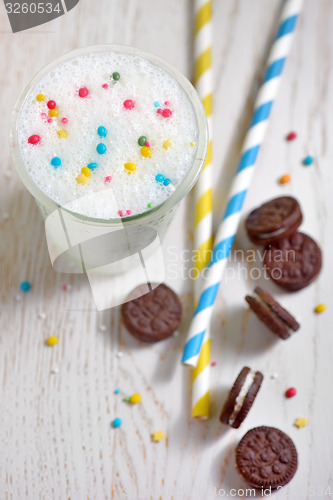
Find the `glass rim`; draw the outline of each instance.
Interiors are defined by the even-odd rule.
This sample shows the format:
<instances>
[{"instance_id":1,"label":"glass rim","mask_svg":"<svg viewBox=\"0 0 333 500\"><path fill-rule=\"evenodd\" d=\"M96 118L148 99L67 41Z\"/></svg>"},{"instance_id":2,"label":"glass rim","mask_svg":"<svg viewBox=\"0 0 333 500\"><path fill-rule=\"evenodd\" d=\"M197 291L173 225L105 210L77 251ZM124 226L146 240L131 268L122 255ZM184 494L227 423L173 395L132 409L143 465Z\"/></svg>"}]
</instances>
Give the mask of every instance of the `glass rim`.
<instances>
[{"instance_id":1,"label":"glass rim","mask_svg":"<svg viewBox=\"0 0 333 500\"><path fill-rule=\"evenodd\" d=\"M207 117L201 101L191 82L175 67L158 56L134 47L125 45L101 44L88 46L70 51L61 56L45 66L34 75L22 90L16 102L12 113L9 138L11 155L20 178L25 186L39 204L46 206L53 205L54 209L61 208L78 219L93 223L104 223L115 224L119 223L128 225L132 223L143 222L148 223L158 216L168 212L184 198L192 188L197 180L206 158L208 146L208 130ZM68 209L58 204L38 187L29 175L24 164L18 145L18 124L23 106L30 92L42 77L55 67L64 62L90 52L111 52L109 51L123 53L144 58L161 67L174 78L185 92L193 107L197 122L198 130L198 139L196 156L188 173L181 183L169 197L162 203L144 212L124 218L120 217L107 219L91 217Z\"/></svg>"}]
</instances>

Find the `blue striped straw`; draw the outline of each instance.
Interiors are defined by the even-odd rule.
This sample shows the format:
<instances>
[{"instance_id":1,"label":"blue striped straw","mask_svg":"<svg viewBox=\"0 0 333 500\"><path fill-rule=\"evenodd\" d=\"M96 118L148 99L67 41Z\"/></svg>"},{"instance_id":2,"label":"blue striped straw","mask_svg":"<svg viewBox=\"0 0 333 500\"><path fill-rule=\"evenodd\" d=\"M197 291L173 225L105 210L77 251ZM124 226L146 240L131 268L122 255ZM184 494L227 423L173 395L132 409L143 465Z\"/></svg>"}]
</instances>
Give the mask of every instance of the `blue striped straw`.
<instances>
[{"instance_id":1,"label":"blue striped straw","mask_svg":"<svg viewBox=\"0 0 333 500\"><path fill-rule=\"evenodd\" d=\"M272 106L277 94L285 61L290 50L293 37L298 17L302 7L303 0L286 0L283 9L280 20L279 28L268 58L265 75L257 96L251 122L244 143L239 164L230 191L226 209L215 238L212 256L206 273L202 291L190 326L186 343L184 349L182 363L193 367L197 365L198 360L205 333L208 333L213 307L225 266L234 242L240 219L244 200L251 181L260 147L264 139Z\"/></svg>"}]
</instances>

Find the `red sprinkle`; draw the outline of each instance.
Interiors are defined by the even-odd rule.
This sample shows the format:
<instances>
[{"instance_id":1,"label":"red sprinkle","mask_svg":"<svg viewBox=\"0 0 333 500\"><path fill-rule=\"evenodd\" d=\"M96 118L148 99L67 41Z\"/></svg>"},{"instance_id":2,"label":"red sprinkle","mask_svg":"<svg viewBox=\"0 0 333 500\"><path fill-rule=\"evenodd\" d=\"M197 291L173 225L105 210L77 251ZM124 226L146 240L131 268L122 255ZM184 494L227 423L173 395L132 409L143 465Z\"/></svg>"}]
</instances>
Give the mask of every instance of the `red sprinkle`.
<instances>
[{"instance_id":1,"label":"red sprinkle","mask_svg":"<svg viewBox=\"0 0 333 500\"><path fill-rule=\"evenodd\" d=\"M68 286L65 282L62 286L62 288L65 292L66 290L67 292Z\"/></svg>"},{"instance_id":2,"label":"red sprinkle","mask_svg":"<svg viewBox=\"0 0 333 500\"><path fill-rule=\"evenodd\" d=\"M129 215L133 214L132 213L132 211L130 210L126 210L126 214Z\"/></svg>"},{"instance_id":3,"label":"red sprinkle","mask_svg":"<svg viewBox=\"0 0 333 500\"><path fill-rule=\"evenodd\" d=\"M291 398L295 396L297 394L297 390L295 388L291 387L292 388L287 389L285 393L285 395L287 398Z\"/></svg>"},{"instance_id":4,"label":"red sprinkle","mask_svg":"<svg viewBox=\"0 0 333 500\"><path fill-rule=\"evenodd\" d=\"M158 108L157 111L158 114L162 114L163 112L164 111L160 108Z\"/></svg>"},{"instance_id":5,"label":"red sprinkle","mask_svg":"<svg viewBox=\"0 0 333 500\"><path fill-rule=\"evenodd\" d=\"M133 100L129 99L127 100L125 100L123 104L126 109L130 110L134 108L135 104L135 102Z\"/></svg>"},{"instance_id":6,"label":"red sprinkle","mask_svg":"<svg viewBox=\"0 0 333 500\"><path fill-rule=\"evenodd\" d=\"M85 87L83 87L79 89L79 96L82 98L84 98L88 96L89 92L87 88Z\"/></svg>"},{"instance_id":7,"label":"red sprinkle","mask_svg":"<svg viewBox=\"0 0 333 500\"><path fill-rule=\"evenodd\" d=\"M109 85L108 87L108 83L107 85L106 83L102 85L102 88L107 89L108 89Z\"/></svg>"},{"instance_id":8,"label":"red sprinkle","mask_svg":"<svg viewBox=\"0 0 333 500\"><path fill-rule=\"evenodd\" d=\"M172 115L172 111L169 109L167 108L163 110L162 113L163 117L167 118L171 116Z\"/></svg>"},{"instance_id":9,"label":"red sprinkle","mask_svg":"<svg viewBox=\"0 0 333 500\"><path fill-rule=\"evenodd\" d=\"M63 124L67 124L68 123L68 119L64 117L65 118L61 118L63 119L61 120Z\"/></svg>"},{"instance_id":10,"label":"red sprinkle","mask_svg":"<svg viewBox=\"0 0 333 500\"><path fill-rule=\"evenodd\" d=\"M104 180L105 183L110 183L112 179L112 176L106 176Z\"/></svg>"},{"instance_id":11,"label":"red sprinkle","mask_svg":"<svg viewBox=\"0 0 333 500\"><path fill-rule=\"evenodd\" d=\"M30 144L35 145L39 143L41 139L39 135L33 135L29 137L28 142Z\"/></svg>"},{"instance_id":12,"label":"red sprinkle","mask_svg":"<svg viewBox=\"0 0 333 500\"><path fill-rule=\"evenodd\" d=\"M293 131L291 132L286 136L286 140L289 141L291 141L297 138L297 136L296 132Z\"/></svg>"},{"instance_id":13,"label":"red sprinkle","mask_svg":"<svg viewBox=\"0 0 333 500\"><path fill-rule=\"evenodd\" d=\"M47 107L50 109L54 109L56 106L56 102L52 100L49 100L47 103Z\"/></svg>"},{"instance_id":14,"label":"red sprinkle","mask_svg":"<svg viewBox=\"0 0 333 500\"><path fill-rule=\"evenodd\" d=\"M217 362L215 361L214 360L211 364L212 367L216 366Z\"/></svg>"}]
</instances>

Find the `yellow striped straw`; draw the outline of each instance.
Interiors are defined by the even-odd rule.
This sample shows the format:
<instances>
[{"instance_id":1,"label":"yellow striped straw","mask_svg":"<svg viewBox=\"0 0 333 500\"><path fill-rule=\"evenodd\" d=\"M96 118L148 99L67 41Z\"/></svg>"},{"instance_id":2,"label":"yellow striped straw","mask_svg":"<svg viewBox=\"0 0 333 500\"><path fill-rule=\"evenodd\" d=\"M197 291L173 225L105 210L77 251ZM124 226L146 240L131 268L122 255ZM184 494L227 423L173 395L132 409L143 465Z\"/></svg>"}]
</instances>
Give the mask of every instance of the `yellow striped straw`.
<instances>
[{"instance_id":1,"label":"yellow striped straw","mask_svg":"<svg viewBox=\"0 0 333 500\"><path fill-rule=\"evenodd\" d=\"M194 295L196 300L196 291L200 289L199 283L201 270L208 264L210 260L213 241L212 228L213 215L212 208L212 190L211 173L212 149L212 94L213 88L212 67L212 0L194 0L195 19L194 24L194 43L195 67L194 84L201 99L207 115L209 133L210 137L207 156L204 166L194 190L195 202L195 229L194 233L195 263L196 278ZM209 390L210 350L210 336L206 333L197 366L192 370L192 417L206 420L209 416Z\"/></svg>"}]
</instances>

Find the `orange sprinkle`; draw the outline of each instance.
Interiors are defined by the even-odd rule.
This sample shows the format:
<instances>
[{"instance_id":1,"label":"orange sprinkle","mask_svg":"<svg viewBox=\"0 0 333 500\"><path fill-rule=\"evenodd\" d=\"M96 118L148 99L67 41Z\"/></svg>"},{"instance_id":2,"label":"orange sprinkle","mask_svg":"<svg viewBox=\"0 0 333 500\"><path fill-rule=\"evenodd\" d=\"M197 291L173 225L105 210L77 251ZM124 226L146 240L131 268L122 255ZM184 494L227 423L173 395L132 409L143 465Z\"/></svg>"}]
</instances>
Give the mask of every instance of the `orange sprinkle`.
<instances>
[{"instance_id":1,"label":"orange sprinkle","mask_svg":"<svg viewBox=\"0 0 333 500\"><path fill-rule=\"evenodd\" d=\"M291 180L291 176L288 174L284 174L284 175L280 177L279 182L281 184L286 184L290 182Z\"/></svg>"}]
</instances>

